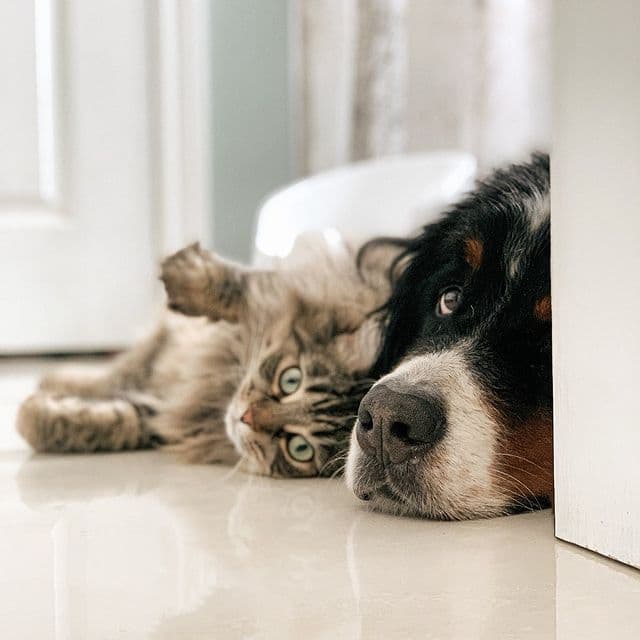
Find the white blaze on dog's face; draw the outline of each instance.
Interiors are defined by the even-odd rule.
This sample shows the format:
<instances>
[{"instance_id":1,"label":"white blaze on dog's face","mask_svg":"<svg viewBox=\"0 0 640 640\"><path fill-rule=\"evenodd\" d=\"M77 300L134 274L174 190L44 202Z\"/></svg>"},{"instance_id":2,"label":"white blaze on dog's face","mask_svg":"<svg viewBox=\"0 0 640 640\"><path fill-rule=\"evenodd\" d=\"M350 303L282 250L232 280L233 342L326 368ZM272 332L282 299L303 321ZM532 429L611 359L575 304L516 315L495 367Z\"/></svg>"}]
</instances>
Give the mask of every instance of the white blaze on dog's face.
<instances>
[{"instance_id":1,"label":"white blaze on dog's face","mask_svg":"<svg viewBox=\"0 0 640 640\"><path fill-rule=\"evenodd\" d=\"M549 262L549 219L543 220L540 208L548 199L548 160L537 156L531 164L500 172L435 225L426 228L422 235L407 243L406 264L384 313L385 337L374 373L385 373L361 402L347 463L347 483L356 495L378 509L397 513L448 519L496 516L548 505L552 496L551 345Z\"/></svg>"},{"instance_id":2,"label":"white blaze on dog's face","mask_svg":"<svg viewBox=\"0 0 640 640\"><path fill-rule=\"evenodd\" d=\"M444 409L445 431L432 446L420 447L401 464L389 464L372 472L372 463L365 461L358 434L363 426L359 423L353 433L347 472L347 482L354 492L363 499L372 501L373 506L400 514L425 515L436 518L489 517L503 513L505 504L511 498L494 484L493 462L498 446L497 440L499 428L484 403L481 390L474 381L465 356L465 344L454 349L421 356L408 357L393 373L382 378L375 387L381 391L381 400L386 401L393 392L410 393L417 388L432 391L424 396L427 403L432 393ZM360 415L366 414L367 408L363 407ZM373 490L377 484L381 491ZM430 429L439 427L431 424Z\"/></svg>"}]
</instances>

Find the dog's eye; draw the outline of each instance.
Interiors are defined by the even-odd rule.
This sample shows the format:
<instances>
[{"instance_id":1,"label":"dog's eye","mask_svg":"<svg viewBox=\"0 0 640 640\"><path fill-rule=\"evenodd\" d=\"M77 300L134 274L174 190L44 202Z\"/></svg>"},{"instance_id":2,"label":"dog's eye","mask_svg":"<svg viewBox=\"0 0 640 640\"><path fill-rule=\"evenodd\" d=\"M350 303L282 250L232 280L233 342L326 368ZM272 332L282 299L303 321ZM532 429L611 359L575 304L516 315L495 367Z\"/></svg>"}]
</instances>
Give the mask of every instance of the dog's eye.
<instances>
[{"instance_id":1,"label":"dog's eye","mask_svg":"<svg viewBox=\"0 0 640 640\"><path fill-rule=\"evenodd\" d=\"M450 315L458 309L462 300L462 290L458 287L450 287L442 293L439 299L436 310L437 315L442 316Z\"/></svg>"}]
</instances>

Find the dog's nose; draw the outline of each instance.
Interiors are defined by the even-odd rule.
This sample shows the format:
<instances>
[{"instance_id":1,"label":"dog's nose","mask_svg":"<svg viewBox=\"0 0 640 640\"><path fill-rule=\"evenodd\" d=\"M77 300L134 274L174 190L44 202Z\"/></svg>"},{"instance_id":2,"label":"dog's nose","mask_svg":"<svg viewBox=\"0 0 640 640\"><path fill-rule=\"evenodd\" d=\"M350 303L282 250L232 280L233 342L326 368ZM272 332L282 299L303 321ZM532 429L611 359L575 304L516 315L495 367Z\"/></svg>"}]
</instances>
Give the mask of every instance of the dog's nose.
<instances>
[{"instance_id":1,"label":"dog's nose","mask_svg":"<svg viewBox=\"0 0 640 640\"><path fill-rule=\"evenodd\" d=\"M377 384L365 395L360 404L356 432L357 441L366 454L377 457L381 462L397 464L405 461L409 458L432 447L445 432L445 412L442 402L434 395L412 385L390 387L384 384Z\"/></svg>"}]
</instances>

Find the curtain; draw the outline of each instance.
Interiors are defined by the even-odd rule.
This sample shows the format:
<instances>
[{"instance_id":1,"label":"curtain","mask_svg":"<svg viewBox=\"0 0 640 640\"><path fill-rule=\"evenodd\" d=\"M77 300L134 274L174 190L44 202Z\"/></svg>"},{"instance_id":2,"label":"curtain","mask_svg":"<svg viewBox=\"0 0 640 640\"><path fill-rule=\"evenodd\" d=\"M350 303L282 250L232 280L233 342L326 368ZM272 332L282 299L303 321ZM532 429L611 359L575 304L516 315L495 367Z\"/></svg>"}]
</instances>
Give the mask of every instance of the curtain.
<instances>
[{"instance_id":1,"label":"curtain","mask_svg":"<svg viewBox=\"0 0 640 640\"><path fill-rule=\"evenodd\" d=\"M550 17L552 0L293 0L294 110L297 124L296 155L299 174L309 174L356 160L397 153L452 148L473 152L482 171L499 164L522 158L535 149L549 150L551 123Z\"/></svg>"}]
</instances>

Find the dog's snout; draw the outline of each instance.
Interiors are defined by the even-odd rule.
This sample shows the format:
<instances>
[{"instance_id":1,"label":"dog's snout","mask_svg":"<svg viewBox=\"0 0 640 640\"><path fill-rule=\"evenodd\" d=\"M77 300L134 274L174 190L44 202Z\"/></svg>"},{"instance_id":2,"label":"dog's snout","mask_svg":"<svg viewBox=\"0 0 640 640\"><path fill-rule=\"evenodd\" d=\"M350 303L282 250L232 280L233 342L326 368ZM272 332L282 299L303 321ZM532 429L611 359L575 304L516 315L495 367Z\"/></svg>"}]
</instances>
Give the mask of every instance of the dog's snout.
<instances>
[{"instance_id":1,"label":"dog's snout","mask_svg":"<svg viewBox=\"0 0 640 640\"><path fill-rule=\"evenodd\" d=\"M445 425L445 413L442 403L436 396L409 385L392 389L384 384L377 384L364 397L359 407L356 437L361 448L368 455L375 456L384 463L398 464L434 445L443 434Z\"/></svg>"}]
</instances>

